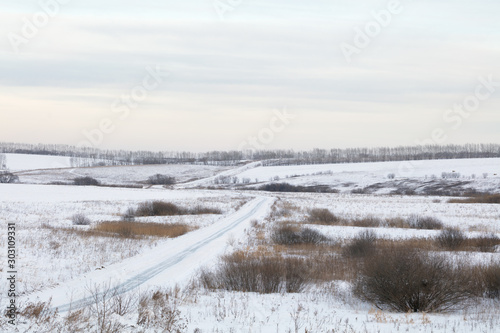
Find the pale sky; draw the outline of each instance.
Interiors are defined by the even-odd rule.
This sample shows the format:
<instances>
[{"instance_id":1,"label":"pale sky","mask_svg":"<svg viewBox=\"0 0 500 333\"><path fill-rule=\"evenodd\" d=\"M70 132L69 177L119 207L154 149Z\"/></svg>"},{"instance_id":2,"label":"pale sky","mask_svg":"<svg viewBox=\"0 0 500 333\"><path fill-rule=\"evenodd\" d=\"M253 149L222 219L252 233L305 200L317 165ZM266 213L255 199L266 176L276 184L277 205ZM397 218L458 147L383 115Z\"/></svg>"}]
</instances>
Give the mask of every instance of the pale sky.
<instances>
[{"instance_id":1,"label":"pale sky","mask_svg":"<svg viewBox=\"0 0 500 333\"><path fill-rule=\"evenodd\" d=\"M465 1L461 0L430 1L318 0L201 0L99 0L1 0L0 9L0 141L92 145L98 148L125 149L207 151L257 147L269 149L282 148L302 149L413 145L421 142L432 143L500 142L500 0Z\"/></svg>"}]
</instances>

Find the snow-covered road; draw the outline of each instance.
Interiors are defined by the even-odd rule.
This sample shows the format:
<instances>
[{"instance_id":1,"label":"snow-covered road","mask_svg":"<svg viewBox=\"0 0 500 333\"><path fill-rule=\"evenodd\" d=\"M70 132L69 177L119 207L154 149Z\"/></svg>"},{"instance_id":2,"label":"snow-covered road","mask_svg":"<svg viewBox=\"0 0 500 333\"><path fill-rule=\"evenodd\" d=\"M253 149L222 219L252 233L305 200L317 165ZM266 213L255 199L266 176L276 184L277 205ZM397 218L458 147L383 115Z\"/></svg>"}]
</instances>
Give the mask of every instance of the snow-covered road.
<instances>
[{"instance_id":1,"label":"snow-covered road","mask_svg":"<svg viewBox=\"0 0 500 333\"><path fill-rule=\"evenodd\" d=\"M100 286L100 290L108 295L122 294L139 288L143 291L155 286L164 287L187 282L201 266L214 263L220 254L224 253L229 236L234 237L244 234L245 229L249 228L251 220L264 218L275 198L267 197L258 197L245 205L235 213L208 227L197 230L180 237L166 241L154 249L105 268L92 272L53 288L32 294L26 297L26 301L47 301L51 299L53 309L57 308L59 312L65 312L88 306L94 302L95 295L90 295L89 290L96 290L96 286Z\"/></svg>"}]
</instances>

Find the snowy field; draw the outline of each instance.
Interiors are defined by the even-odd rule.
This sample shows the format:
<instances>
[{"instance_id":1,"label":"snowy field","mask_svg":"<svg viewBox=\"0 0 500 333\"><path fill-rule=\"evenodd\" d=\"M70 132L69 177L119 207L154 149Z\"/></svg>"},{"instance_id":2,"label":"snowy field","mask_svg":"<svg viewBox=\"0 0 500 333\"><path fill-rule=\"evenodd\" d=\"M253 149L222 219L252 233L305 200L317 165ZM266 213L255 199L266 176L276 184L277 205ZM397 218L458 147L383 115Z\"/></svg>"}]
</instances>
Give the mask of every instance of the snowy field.
<instances>
[{"instance_id":1,"label":"snowy field","mask_svg":"<svg viewBox=\"0 0 500 333\"><path fill-rule=\"evenodd\" d=\"M23 154L8 154L4 154L6 159L6 168L14 172L27 170L46 169L63 168L67 168L71 167L71 158L62 156L37 155Z\"/></svg>"},{"instance_id":2,"label":"snowy field","mask_svg":"<svg viewBox=\"0 0 500 333\"><path fill-rule=\"evenodd\" d=\"M233 169L221 175L230 177L226 180L232 184L233 178L237 179L237 186L241 186L242 183L249 184L244 186L254 187L269 183L287 183L297 186L320 186L325 185L338 192L349 193L356 190L374 194L389 194L399 190L406 191L410 190L420 194L425 194L438 191L463 190L473 189L482 192L500 192L500 159L496 158L486 159L427 160L421 161L387 162L365 163L339 164L297 165L285 166L268 166L264 167L257 162L243 168ZM194 182L183 184L182 187L193 187L221 185L214 182L216 176Z\"/></svg>"},{"instance_id":3,"label":"snowy field","mask_svg":"<svg viewBox=\"0 0 500 333\"><path fill-rule=\"evenodd\" d=\"M6 160L6 168L20 177L20 183L30 184L71 183L75 178L88 176L96 179L104 184L111 185L127 185L146 184L149 177L158 174L166 175L171 177L175 177L177 182L193 181L197 179L205 179L226 170L230 169L230 167L226 167L202 165L157 165L132 166L101 166L81 168L76 168L72 166L70 157L48 156L43 155L5 154Z\"/></svg>"},{"instance_id":4,"label":"snowy field","mask_svg":"<svg viewBox=\"0 0 500 333\"><path fill-rule=\"evenodd\" d=\"M21 184L0 184L0 223L4 226L0 237L0 248L7 249L7 223L16 222L17 269L18 273L17 290L21 303L52 300L51 306L60 307L60 316L53 321L34 323L26 320L18 326L18 332L50 332L68 325L68 304L85 306L89 302L85 293L96 283L127 291L124 295L132 298L150 291L170 289L167 305L175 319L172 331L187 332L500 332L500 300L481 299L447 313L425 313L405 314L379 310L352 295L351 282L342 280L312 284L299 293L266 294L207 290L197 283L199 268L215 269L219 256L237 251L271 251L275 248L269 243L274 229L282 223L291 223L316 230L338 244L346 244L364 230L372 230L380 240L428 240L437 236L441 230L310 224L306 220L311 209L327 209L343 220L370 218L389 219L405 219L415 215L432 217L440 220L444 226L459 229L468 238L490 235L500 236L500 205L448 203L448 197L337 193L275 193L252 191L238 191L237 187L224 190L207 190L191 188L210 186L218 175L245 178L266 182L271 178L303 185L355 183L350 188L366 186L387 180L388 173L398 173L399 162L338 165L263 167L256 163L237 168L220 168L200 166L154 166L86 168L23 172L19 173ZM120 221L127 210L150 200L164 200L189 209L199 206L221 209L222 214L137 217L135 222L181 223L192 227L188 233L176 238L145 237L141 238L112 238L82 233L102 221ZM499 190L498 170L500 159L426 161L416 166L412 180L421 183L444 172L456 172L476 183L476 188ZM158 187L134 189L122 188L38 185L70 178L70 174L90 175L105 183L139 182L156 173L171 174L185 180L201 178L169 189ZM120 315L111 314L109 320L120 328L115 332L160 332L158 324L139 324L135 310ZM500 262L500 249L490 252L456 252L449 255L479 263ZM103 332L97 326L98 319L90 316L69 331L80 332ZM90 226L73 226L71 217L77 213L83 214L91 220ZM19 170L45 168L37 161L28 166L18 166ZM1 284L2 306L7 302L5 284ZM0 331L10 332L8 324L0 320ZM7 268L2 264L2 279L6 278Z\"/></svg>"}]
</instances>

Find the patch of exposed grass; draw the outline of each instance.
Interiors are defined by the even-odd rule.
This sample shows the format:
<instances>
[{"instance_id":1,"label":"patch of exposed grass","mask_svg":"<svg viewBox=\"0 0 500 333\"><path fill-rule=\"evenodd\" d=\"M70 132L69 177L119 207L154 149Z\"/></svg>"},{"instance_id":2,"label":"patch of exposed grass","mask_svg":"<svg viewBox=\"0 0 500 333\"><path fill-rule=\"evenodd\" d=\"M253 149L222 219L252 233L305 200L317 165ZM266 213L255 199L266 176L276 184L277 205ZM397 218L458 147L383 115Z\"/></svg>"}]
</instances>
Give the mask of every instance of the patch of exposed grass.
<instances>
[{"instance_id":1,"label":"patch of exposed grass","mask_svg":"<svg viewBox=\"0 0 500 333\"><path fill-rule=\"evenodd\" d=\"M116 234L120 237L129 238L142 237L149 236L174 238L180 236L190 231L189 227L184 224L174 224L152 223L151 222L145 223L135 222L120 221L116 222L102 222L96 225L94 229L98 232Z\"/></svg>"},{"instance_id":2,"label":"patch of exposed grass","mask_svg":"<svg viewBox=\"0 0 500 333\"><path fill-rule=\"evenodd\" d=\"M93 227L85 230L80 228L57 228L47 225L43 225L44 228L68 234L73 234L83 238L94 237L125 238L133 239L134 238L157 237L164 237L173 238L178 237L192 230L188 225L178 223L174 224L130 222L128 221L106 221L98 223Z\"/></svg>"},{"instance_id":3,"label":"patch of exposed grass","mask_svg":"<svg viewBox=\"0 0 500 333\"><path fill-rule=\"evenodd\" d=\"M473 197L462 199L451 199L447 201L450 203L475 203L496 204L500 204L500 194L482 194L484 195L471 196Z\"/></svg>"}]
</instances>

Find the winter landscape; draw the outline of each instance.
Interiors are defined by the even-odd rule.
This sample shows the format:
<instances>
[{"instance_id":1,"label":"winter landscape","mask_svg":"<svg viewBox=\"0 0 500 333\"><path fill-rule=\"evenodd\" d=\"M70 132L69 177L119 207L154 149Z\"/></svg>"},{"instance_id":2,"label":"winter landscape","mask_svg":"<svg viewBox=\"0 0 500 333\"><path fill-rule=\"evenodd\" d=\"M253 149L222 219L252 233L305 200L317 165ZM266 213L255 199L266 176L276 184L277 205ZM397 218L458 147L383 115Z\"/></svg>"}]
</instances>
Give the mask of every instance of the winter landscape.
<instances>
[{"instance_id":1,"label":"winter landscape","mask_svg":"<svg viewBox=\"0 0 500 333\"><path fill-rule=\"evenodd\" d=\"M108 165L92 160L98 166L72 167L69 158L59 156L6 153L1 155L4 165L3 175L12 174L15 180L0 184L3 233L0 246L5 249L15 243L17 325L15 330L10 330L7 315L0 323L3 331L33 332L497 332L500 324L500 208L500 158L443 159L413 161L415 167L411 174L401 174L406 161L295 165L273 165L276 161L238 161L232 166L200 164ZM8 235L6 226L15 224L15 242ZM2 307L7 309L9 297L2 296ZM9 267L2 267L3 276L9 277Z\"/></svg>"},{"instance_id":2,"label":"winter landscape","mask_svg":"<svg viewBox=\"0 0 500 333\"><path fill-rule=\"evenodd\" d=\"M84 0L4 0L0 4L0 333L500 333L500 25L498 0L312 0Z\"/></svg>"}]
</instances>

